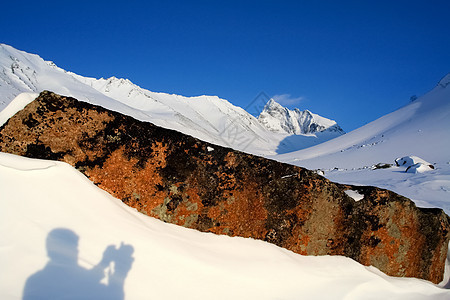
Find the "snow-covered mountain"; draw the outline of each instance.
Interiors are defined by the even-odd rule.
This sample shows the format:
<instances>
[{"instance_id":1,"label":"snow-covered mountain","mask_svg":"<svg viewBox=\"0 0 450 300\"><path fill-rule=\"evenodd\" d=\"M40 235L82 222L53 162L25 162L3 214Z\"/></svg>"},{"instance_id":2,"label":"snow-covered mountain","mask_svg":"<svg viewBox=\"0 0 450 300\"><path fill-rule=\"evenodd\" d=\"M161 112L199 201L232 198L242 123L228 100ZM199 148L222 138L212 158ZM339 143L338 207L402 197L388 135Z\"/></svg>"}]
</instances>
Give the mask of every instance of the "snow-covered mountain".
<instances>
[{"instance_id":1,"label":"snow-covered mountain","mask_svg":"<svg viewBox=\"0 0 450 300\"><path fill-rule=\"evenodd\" d=\"M338 136L344 134L344 132L335 121L322 117L307 110L302 111L298 109L291 110L283 106L272 99L270 99L265 106L258 118L258 121L271 131L297 135L304 134L312 134L326 131L334 133Z\"/></svg>"},{"instance_id":2,"label":"snow-covered mountain","mask_svg":"<svg viewBox=\"0 0 450 300\"><path fill-rule=\"evenodd\" d=\"M26 279L50 262L46 249L46 240L56 228L64 228L79 236L79 252L72 250L70 240L62 239L55 244L74 265L65 266L65 275L77 279L80 270L92 269L102 258L102 254L111 244L116 254L105 273L104 285L113 282L114 268L134 258L124 286L125 299L163 298L168 299L292 299L300 297L311 299L449 299L449 291L424 281L408 278L391 278L371 267L365 267L349 259L341 257L311 257L301 256L260 241L202 233L157 221L135 211L98 188L69 165L57 162L36 160L0 153L0 232L2 239L0 250L0 299L22 299ZM391 189L414 200L421 206L438 206L450 211L450 76L446 75L432 91L403 108L352 132L312 148L272 157L279 160L324 171L326 177L339 182L374 185ZM276 153L282 141L293 137L303 139L298 145L314 144L317 138L311 135L294 135L269 131L256 119L222 99L210 96L186 97L146 91L126 80L117 78L101 79L86 78L63 70L35 55L28 54L5 45L0 45L0 123L35 98L37 93L45 89L93 103L165 127L175 129L208 141L255 153ZM372 170L371 166L382 162L390 163L407 156L417 156L435 167L424 173L406 173L404 165ZM134 250L125 256L118 246L123 242ZM55 279L48 275L40 287L51 285ZM83 298L83 288L79 288L78 297ZM449 266L444 284L449 280ZM14 104L5 108L14 99Z\"/></svg>"},{"instance_id":3,"label":"snow-covered mountain","mask_svg":"<svg viewBox=\"0 0 450 300\"><path fill-rule=\"evenodd\" d=\"M290 111L273 101L268 102L265 110L258 119L223 99L213 96L186 97L148 91L137 86L128 80L115 78L103 79L86 78L59 68L53 63L0 43L0 124L33 99L37 94L23 95L15 105L5 111L5 107L20 93L37 93L43 90L49 90L95 104L167 128L173 129L209 142L260 155L269 156L278 160L314 169L322 169L328 178L336 181L356 184L373 185L393 190L414 200L421 205L443 207L450 213L450 203L444 199L450 199L450 144L450 87L450 75L445 76L432 91L404 107L356 130L341 136L340 128L335 122L308 112ZM383 170L369 171L370 167L379 163L394 163L395 159L406 156L417 156L435 165L433 171L411 177L393 168ZM320 130L312 134L294 134L294 133Z\"/></svg>"},{"instance_id":4,"label":"snow-covered mountain","mask_svg":"<svg viewBox=\"0 0 450 300\"><path fill-rule=\"evenodd\" d=\"M442 207L450 214L450 74L447 74L431 91L405 106L362 127L339 137L316 146L295 152L274 156L278 160L313 169L320 169L324 172L326 177L334 181L353 184L372 185L389 189L412 199L420 206ZM407 156L416 156L432 164L435 168L421 174L413 174L405 173L407 168L403 166L395 166L385 169L378 169L375 165L381 163L395 164L395 160Z\"/></svg>"},{"instance_id":5,"label":"snow-covered mountain","mask_svg":"<svg viewBox=\"0 0 450 300\"><path fill-rule=\"evenodd\" d=\"M254 117L243 109L233 105L228 101L215 96L209 96L187 97L171 94L152 92L142 88L125 79L121 79L113 77L106 79L87 78L64 70L56 66L53 62L45 61L37 55L30 54L16 49L8 45L0 44L0 111L4 109L15 97L24 92L38 93L44 90L49 90L62 95L69 96L101 106L165 128L173 129L209 142L259 155L268 155L301 149L327 140L335 136L325 135L319 136L308 134L292 143L282 143L292 135L311 131L310 129L297 132L274 132L266 128Z\"/></svg>"}]
</instances>

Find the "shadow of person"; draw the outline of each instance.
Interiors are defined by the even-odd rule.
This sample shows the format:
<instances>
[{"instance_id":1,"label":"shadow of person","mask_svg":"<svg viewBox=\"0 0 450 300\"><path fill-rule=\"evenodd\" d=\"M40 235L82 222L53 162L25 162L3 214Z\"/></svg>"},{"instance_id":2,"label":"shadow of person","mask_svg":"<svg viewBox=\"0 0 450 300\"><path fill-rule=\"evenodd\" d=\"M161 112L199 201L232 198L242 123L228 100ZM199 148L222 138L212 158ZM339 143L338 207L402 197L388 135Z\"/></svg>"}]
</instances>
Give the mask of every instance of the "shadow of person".
<instances>
[{"instance_id":1,"label":"shadow of person","mask_svg":"<svg viewBox=\"0 0 450 300\"><path fill-rule=\"evenodd\" d=\"M23 300L36 299L111 299L115 300L124 299L124 282L134 260L132 256L134 250L132 246L123 244L118 248L112 245L108 246L104 251L102 260L95 266L91 269L86 269L78 265L78 242L79 238L73 231L63 228L58 228L51 231L48 235L46 241L47 252L49 260L45 267L28 278L25 285L23 295Z\"/></svg>"}]
</instances>

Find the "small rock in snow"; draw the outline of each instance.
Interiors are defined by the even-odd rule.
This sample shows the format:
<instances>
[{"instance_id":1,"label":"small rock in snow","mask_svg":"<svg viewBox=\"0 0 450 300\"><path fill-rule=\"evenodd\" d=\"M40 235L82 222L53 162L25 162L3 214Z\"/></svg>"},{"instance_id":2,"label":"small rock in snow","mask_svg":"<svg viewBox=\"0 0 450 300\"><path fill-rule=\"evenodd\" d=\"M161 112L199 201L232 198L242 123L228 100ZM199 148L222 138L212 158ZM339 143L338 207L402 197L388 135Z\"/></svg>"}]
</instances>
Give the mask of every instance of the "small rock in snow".
<instances>
[{"instance_id":1,"label":"small rock in snow","mask_svg":"<svg viewBox=\"0 0 450 300\"><path fill-rule=\"evenodd\" d=\"M421 173L435 169L434 168L434 166L430 164L417 163L413 165L408 167L405 172L410 173Z\"/></svg>"},{"instance_id":2,"label":"small rock in snow","mask_svg":"<svg viewBox=\"0 0 450 300\"><path fill-rule=\"evenodd\" d=\"M377 163L379 164L372 165L371 168L373 170L380 169L384 169L389 168L393 166L392 164L382 163Z\"/></svg>"},{"instance_id":3,"label":"small rock in snow","mask_svg":"<svg viewBox=\"0 0 450 300\"><path fill-rule=\"evenodd\" d=\"M420 173L432 170L434 169L434 166L430 163L416 156L404 156L406 157L398 158L395 161L396 165L406 167L406 171L404 172L411 173Z\"/></svg>"},{"instance_id":4,"label":"small rock in snow","mask_svg":"<svg viewBox=\"0 0 450 300\"><path fill-rule=\"evenodd\" d=\"M325 172L323 170L319 169L318 169L314 171L316 174L323 176L325 176Z\"/></svg>"}]
</instances>

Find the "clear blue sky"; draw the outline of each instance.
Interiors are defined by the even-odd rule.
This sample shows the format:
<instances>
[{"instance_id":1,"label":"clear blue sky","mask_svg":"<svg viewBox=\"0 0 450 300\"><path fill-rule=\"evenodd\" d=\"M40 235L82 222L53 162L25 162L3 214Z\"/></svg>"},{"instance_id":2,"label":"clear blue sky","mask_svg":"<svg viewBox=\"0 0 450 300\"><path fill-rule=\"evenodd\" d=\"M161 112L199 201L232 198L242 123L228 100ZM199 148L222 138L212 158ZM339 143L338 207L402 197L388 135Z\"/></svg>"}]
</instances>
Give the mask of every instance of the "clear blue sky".
<instances>
[{"instance_id":1,"label":"clear blue sky","mask_svg":"<svg viewBox=\"0 0 450 300\"><path fill-rule=\"evenodd\" d=\"M450 71L450 1L403 1L184 1L60 1L2 1L0 24L0 41L22 50L38 54L46 60L53 60L58 66L84 76L101 77L113 76L127 78L140 86L150 90L191 96L205 94L216 95L244 108L261 90L271 96L288 94L280 98L293 107L307 109L337 121L348 132L408 103L410 96L423 94L435 86L438 80Z\"/></svg>"}]
</instances>

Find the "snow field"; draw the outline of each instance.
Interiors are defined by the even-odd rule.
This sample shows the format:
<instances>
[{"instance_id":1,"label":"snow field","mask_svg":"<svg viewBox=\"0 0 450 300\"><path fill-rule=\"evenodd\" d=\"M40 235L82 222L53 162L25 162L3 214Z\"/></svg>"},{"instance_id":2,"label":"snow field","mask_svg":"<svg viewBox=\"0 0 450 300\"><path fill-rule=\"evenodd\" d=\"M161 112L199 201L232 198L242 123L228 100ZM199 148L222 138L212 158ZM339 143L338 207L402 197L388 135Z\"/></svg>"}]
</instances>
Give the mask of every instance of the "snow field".
<instances>
[{"instance_id":1,"label":"snow field","mask_svg":"<svg viewBox=\"0 0 450 300\"><path fill-rule=\"evenodd\" d=\"M25 282L30 275L43 268L48 260L45 249L45 241L48 233L55 228L68 228L79 236L79 264L85 268L90 268L99 262L106 247L110 245L119 246L122 242L133 247L134 264L125 281L125 299L299 299L378 299L385 297L392 299L448 299L450 292L422 280L407 278L392 278L371 267L365 267L347 258L326 256L319 257L301 256L262 241L203 233L162 222L139 213L98 188L80 173L65 163L30 159L0 152L0 179L1 187L0 214L0 232L2 239L0 250L0 299L20 299Z\"/></svg>"}]
</instances>

